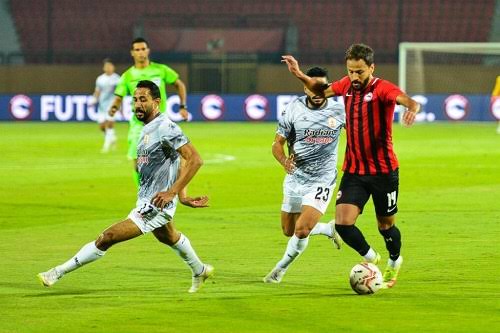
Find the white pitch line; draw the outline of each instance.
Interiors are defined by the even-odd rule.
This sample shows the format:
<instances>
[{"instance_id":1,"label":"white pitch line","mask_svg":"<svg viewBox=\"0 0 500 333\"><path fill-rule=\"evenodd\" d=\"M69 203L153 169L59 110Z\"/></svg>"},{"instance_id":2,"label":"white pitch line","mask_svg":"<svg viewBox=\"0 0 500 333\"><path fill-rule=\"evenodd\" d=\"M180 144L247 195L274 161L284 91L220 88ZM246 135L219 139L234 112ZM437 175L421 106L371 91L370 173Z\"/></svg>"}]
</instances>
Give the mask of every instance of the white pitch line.
<instances>
[{"instance_id":1,"label":"white pitch line","mask_svg":"<svg viewBox=\"0 0 500 333\"><path fill-rule=\"evenodd\" d=\"M214 154L216 155L213 155L213 158L204 160L204 163L207 164L216 164L233 161L236 160L236 157L231 155L218 154Z\"/></svg>"}]
</instances>

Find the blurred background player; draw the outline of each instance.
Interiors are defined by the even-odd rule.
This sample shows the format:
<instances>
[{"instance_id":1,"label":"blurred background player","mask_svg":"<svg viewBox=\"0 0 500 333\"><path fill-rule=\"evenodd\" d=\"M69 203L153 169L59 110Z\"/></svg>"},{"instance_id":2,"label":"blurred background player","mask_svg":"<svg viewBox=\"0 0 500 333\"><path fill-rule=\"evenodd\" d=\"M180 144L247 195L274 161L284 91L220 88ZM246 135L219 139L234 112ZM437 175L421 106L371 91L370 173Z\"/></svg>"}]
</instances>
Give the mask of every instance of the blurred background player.
<instances>
[{"instance_id":1,"label":"blurred background player","mask_svg":"<svg viewBox=\"0 0 500 333\"><path fill-rule=\"evenodd\" d=\"M493 103L496 99L500 98L500 76L497 76L494 88L492 92L492 99L491 103ZM500 119L497 123L497 134L500 134Z\"/></svg>"},{"instance_id":2,"label":"blurred background player","mask_svg":"<svg viewBox=\"0 0 500 333\"><path fill-rule=\"evenodd\" d=\"M346 109L346 121L347 145L343 167L344 172L338 191L336 205L336 229L346 244L353 248L368 262L377 264L380 260L380 255L369 246L362 233L355 225L357 218L363 211L364 206L371 195L375 207L378 229L384 239L389 256L384 275L384 286L390 288L395 284L403 259L400 255L401 245L401 234L395 223L399 185L399 164L393 149L392 138L392 127L395 105L400 104L407 108L403 115L403 124L409 126L413 124L416 114L420 109L420 105L390 82L373 76L374 68L374 52L370 47L363 44L352 44L346 52L345 58L348 75L330 85L304 74L300 69L297 61L291 56L283 56L283 61L287 64L289 71L302 81L315 94L327 96L343 96Z\"/></svg>"},{"instance_id":3,"label":"blurred background player","mask_svg":"<svg viewBox=\"0 0 500 333\"><path fill-rule=\"evenodd\" d=\"M115 73L115 66L109 58L103 59L103 74L99 75L96 80L95 89L93 95L94 101L98 103L98 112L97 121L101 130L104 134L104 143L101 152L106 153L112 148L114 148L117 140L114 128L114 116L109 115L108 111L114 99L114 91L120 79L119 75Z\"/></svg>"},{"instance_id":4,"label":"blurred background player","mask_svg":"<svg viewBox=\"0 0 500 333\"><path fill-rule=\"evenodd\" d=\"M342 129L345 125L345 112L343 104L315 93L304 87L305 95L288 104L279 122L272 148L273 155L284 168L287 173L283 185L283 203L281 209L281 221L283 233L290 238L285 252L282 258L263 280L267 283L280 283L290 264L306 249L310 235L322 234L330 238L339 250L342 241L335 231L334 222L326 223L318 223L330 203L335 187L337 175L337 162L339 138ZM307 71L307 75L324 84L328 83L327 71L323 68L313 67ZM288 158L285 154L284 148L285 142L288 146Z\"/></svg>"},{"instance_id":5,"label":"blurred background player","mask_svg":"<svg viewBox=\"0 0 500 333\"><path fill-rule=\"evenodd\" d=\"M150 232L161 242L171 247L192 270L192 285L188 292L196 292L213 273L213 267L200 261L188 238L176 230L173 220L178 200L185 205L195 208L207 206L208 196L192 198L186 196L185 188L202 165L202 160L195 148L184 134L178 125L169 120L167 116L158 112L161 99L159 88L151 81L139 81L134 94L134 108L137 119L145 124L138 145L139 161L138 165L141 179L136 206L130 213L126 219L107 228L96 240L84 245L76 255L64 263L38 275L39 279L45 287L49 287L56 283L64 275L86 264L101 258L112 245L131 239ZM181 156L184 162L181 166Z\"/></svg>"},{"instance_id":6,"label":"blurred background player","mask_svg":"<svg viewBox=\"0 0 500 333\"><path fill-rule=\"evenodd\" d=\"M131 55L134 61L134 65L125 71L121 76L120 81L115 90L115 98L109 110L109 114L113 115L120 109L123 97L132 94L138 82L142 80L148 80L152 81L160 87L161 99L159 110L161 113L165 112L167 95L166 90L166 85L174 85L180 99L180 114L184 119L188 119L187 102L187 96L185 84L179 78L178 73L168 66L150 61L149 57L150 51L148 42L142 38L135 38L131 44ZM139 177L137 169L137 144L143 125L133 113L129 121L128 142L128 150L127 157L133 162L135 184L139 184Z\"/></svg>"}]
</instances>

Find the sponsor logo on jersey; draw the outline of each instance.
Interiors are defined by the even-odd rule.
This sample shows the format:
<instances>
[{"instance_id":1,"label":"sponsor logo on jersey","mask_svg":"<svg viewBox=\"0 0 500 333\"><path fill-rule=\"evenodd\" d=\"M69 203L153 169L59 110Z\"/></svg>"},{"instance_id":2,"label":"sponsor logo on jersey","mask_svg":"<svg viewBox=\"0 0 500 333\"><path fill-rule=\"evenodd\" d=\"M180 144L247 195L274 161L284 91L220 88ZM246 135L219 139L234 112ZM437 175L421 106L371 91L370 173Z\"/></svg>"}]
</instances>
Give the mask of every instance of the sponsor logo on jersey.
<instances>
[{"instance_id":1,"label":"sponsor logo on jersey","mask_svg":"<svg viewBox=\"0 0 500 333\"><path fill-rule=\"evenodd\" d=\"M269 112L269 106L268 99L261 95L253 94L255 95L251 95L245 99L244 108L245 113L247 117L251 120L263 120Z\"/></svg>"},{"instance_id":2,"label":"sponsor logo on jersey","mask_svg":"<svg viewBox=\"0 0 500 333\"><path fill-rule=\"evenodd\" d=\"M307 137L303 140L307 143L318 144L328 144L334 141L334 138L331 136L335 136L336 130L332 129L318 129L312 130L307 128L304 132L304 136Z\"/></svg>"},{"instance_id":3,"label":"sponsor logo on jersey","mask_svg":"<svg viewBox=\"0 0 500 333\"><path fill-rule=\"evenodd\" d=\"M467 98L461 95L452 95L447 98L444 103L444 111L447 118L451 120L461 120L465 119L468 113L469 106L469 102Z\"/></svg>"},{"instance_id":4,"label":"sponsor logo on jersey","mask_svg":"<svg viewBox=\"0 0 500 333\"><path fill-rule=\"evenodd\" d=\"M25 95L16 95L10 99L10 106L9 110L13 118L17 120L25 120L31 117L33 110L33 103L31 98Z\"/></svg>"},{"instance_id":5,"label":"sponsor logo on jersey","mask_svg":"<svg viewBox=\"0 0 500 333\"><path fill-rule=\"evenodd\" d=\"M216 95L206 95L201 101L201 113L203 117L207 120L218 120L222 118L224 114L225 110L225 105L224 101L220 96Z\"/></svg>"}]
</instances>

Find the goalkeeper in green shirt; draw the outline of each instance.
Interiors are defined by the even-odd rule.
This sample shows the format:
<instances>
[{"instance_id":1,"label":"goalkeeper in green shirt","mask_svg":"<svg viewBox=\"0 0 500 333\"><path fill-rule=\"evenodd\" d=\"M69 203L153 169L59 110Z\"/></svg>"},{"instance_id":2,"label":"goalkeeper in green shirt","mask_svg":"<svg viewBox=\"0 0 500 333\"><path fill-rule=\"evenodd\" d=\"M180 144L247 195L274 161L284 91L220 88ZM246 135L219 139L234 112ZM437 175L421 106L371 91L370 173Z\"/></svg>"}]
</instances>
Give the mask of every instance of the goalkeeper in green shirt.
<instances>
[{"instance_id":1,"label":"goalkeeper in green shirt","mask_svg":"<svg viewBox=\"0 0 500 333\"><path fill-rule=\"evenodd\" d=\"M119 110L124 96L128 95L132 95L138 82L142 80L149 80L155 83L160 89L161 97L160 112L165 112L166 108L166 84L174 85L180 98L180 114L185 119L189 118L186 103L186 88L184 83L180 80L177 72L165 65L152 62L149 58L150 51L148 43L144 38L135 38L131 44L131 55L134 60L134 65L132 66L122 74L119 82L114 92L115 98L109 110L109 114L112 116ZM137 170L137 144L144 124L137 119L133 112L129 121L128 144L128 150L127 157L134 162L134 178L138 186L139 178Z\"/></svg>"}]
</instances>

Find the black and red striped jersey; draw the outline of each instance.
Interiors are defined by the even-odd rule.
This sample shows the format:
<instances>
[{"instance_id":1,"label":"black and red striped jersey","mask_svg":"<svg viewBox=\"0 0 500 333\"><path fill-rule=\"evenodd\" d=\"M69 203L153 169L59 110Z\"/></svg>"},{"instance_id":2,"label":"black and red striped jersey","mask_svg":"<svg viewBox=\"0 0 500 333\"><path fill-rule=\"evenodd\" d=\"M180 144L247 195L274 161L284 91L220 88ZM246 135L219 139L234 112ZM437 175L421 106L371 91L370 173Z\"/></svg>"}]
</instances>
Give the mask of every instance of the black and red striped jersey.
<instances>
[{"instance_id":1,"label":"black and red striped jersey","mask_svg":"<svg viewBox=\"0 0 500 333\"><path fill-rule=\"evenodd\" d=\"M386 174L398 168L399 164L393 148L392 137L392 126L397 95L403 94L401 90L391 82L374 77L364 89L360 91L352 89L350 80L348 76L332 83L331 88L335 95L343 96L345 105L346 119L347 145L343 167L344 172L362 175Z\"/></svg>"}]
</instances>

